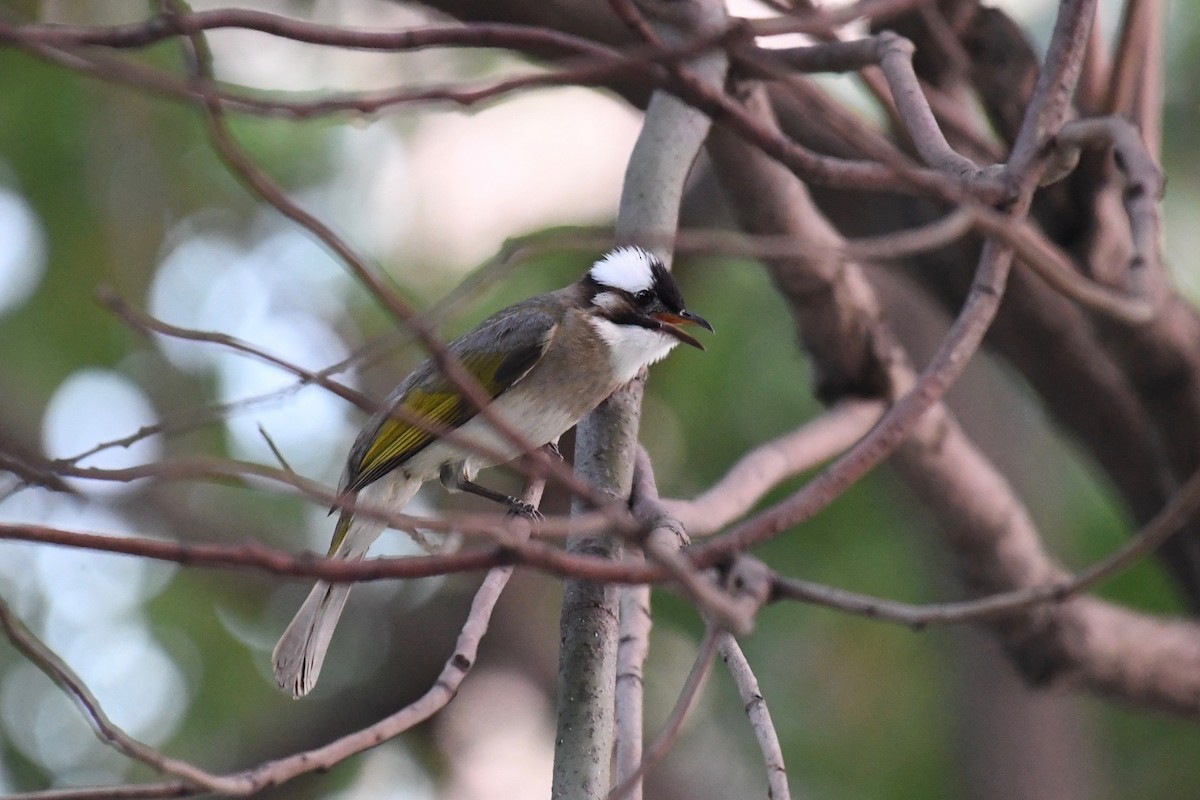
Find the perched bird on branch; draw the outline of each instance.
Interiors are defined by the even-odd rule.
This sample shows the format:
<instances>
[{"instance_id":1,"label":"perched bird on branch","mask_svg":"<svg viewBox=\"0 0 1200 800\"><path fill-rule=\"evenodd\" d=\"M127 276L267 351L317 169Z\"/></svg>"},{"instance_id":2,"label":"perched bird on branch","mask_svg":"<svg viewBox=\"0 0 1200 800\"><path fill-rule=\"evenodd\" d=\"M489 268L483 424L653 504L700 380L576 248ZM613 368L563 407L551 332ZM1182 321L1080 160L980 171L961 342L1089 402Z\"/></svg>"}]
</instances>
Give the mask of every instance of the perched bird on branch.
<instances>
[{"instance_id":1,"label":"perched bird on branch","mask_svg":"<svg viewBox=\"0 0 1200 800\"><path fill-rule=\"evenodd\" d=\"M512 514L536 515L526 503L475 483L476 472L554 441L645 367L663 358L680 342L704 349L682 326L696 325L712 331L710 323L687 310L676 282L660 260L642 248L622 247L605 254L578 282L557 291L535 296L497 312L447 347L490 399L487 407L526 440L524 450L486 420L469 398L428 359L406 377L362 430L351 449L339 492L371 507L402 511L424 482L436 478L449 490L468 492L506 505ZM313 689L351 585L318 582L282 636L273 653L274 674L280 688L299 698ZM386 523L342 510L328 553L335 558L362 559ZM440 434L454 430L454 443Z\"/></svg>"}]
</instances>

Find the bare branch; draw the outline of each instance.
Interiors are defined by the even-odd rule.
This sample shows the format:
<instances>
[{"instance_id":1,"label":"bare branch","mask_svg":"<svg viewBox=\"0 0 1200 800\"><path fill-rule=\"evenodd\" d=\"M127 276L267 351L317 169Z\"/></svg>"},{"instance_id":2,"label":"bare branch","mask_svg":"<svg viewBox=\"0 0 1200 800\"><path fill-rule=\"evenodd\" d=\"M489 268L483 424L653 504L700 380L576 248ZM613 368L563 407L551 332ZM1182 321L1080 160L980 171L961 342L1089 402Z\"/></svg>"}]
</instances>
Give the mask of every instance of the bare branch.
<instances>
[{"instance_id":1,"label":"bare branch","mask_svg":"<svg viewBox=\"0 0 1200 800\"><path fill-rule=\"evenodd\" d=\"M647 750L638 768L623 781L617 784L607 796L608 800L622 800L629 797L631 789L640 781L641 776L658 763L674 744L678 737L684 721L703 689L716 654L719 635L718 629L710 625L706 630L695 660L678 698L659 735Z\"/></svg>"},{"instance_id":2,"label":"bare branch","mask_svg":"<svg viewBox=\"0 0 1200 800\"><path fill-rule=\"evenodd\" d=\"M1012 262L1012 251L990 238L985 244L969 297L936 353L911 388L898 384L894 389L906 390L881 420L860 442L790 499L713 540L705 547L727 553L743 552L810 517L896 449L957 378L979 346L999 306ZM1045 164L1033 156L1062 127L1067 110L1066 100L1079 74L1087 28L1095 9L1095 0L1063 0L1047 60L1048 68L1040 77L1026 123L1014 147L1014 155L1009 165L1014 187L1021 191L1011 210L1013 217L1024 217ZM835 241L839 238L824 219L808 210L812 203L799 185L780 189L788 199L759 197L762 208L777 200L792 204L824 236ZM753 182L756 186L782 184L772 165L763 165L762 171L753 173L746 169L746 158L756 157L731 149L740 162L737 170L729 170L730 179ZM754 99L760 125L774 125L764 99ZM749 197L756 193L748 188L738 196ZM744 206L738 210L747 215L755 212ZM779 210L765 212L774 220Z\"/></svg>"},{"instance_id":3,"label":"bare branch","mask_svg":"<svg viewBox=\"0 0 1200 800\"><path fill-rule=\"evenodd\" d=\"M451 384L467 398L490 425L521 452L527 454L527 462L538 470L537 474L552 475L575 494L600 507L606 499L557 461L549 458L490 406L490 398L478 380L465 369L459 360L414 309L381 281L349 244L324 223L295 203L241 148L229 128L220 98L212 90L212 60L202 32L196 32L184 39L203 104L210 139L222 161L234 175L259 197L316 237L339 257L351 271L400 322L408 327L429 353L431 359Z\"/></svg>"},{"instance_id":4,"label":"bare branch","mask_svg":"<svg viewBox=\"0 0 1200 800\"><path fill-rule=\"evenodd\" d=\"M750 665L736 640L729 632L718 635L718 652L726 665L738 691L762 755L766 772L770 800L790 800L790 789L788 784L786 768L777 732L766 703Z\"/></svg>"},{"instance_id":5,"label":"bare branch","mask_svg":"<svg viewBox=\"0 0 1200 800\"><path fill-rule=\"evenodd\" d=\"M501 23L425 27L395 31L345 28L315 23L251 9L227 8L204 11L180 11L155 15L139 22L112 26L88 26L57 24L0 24L0 43L35 43L63 47L78 45L104 46L114 48L142 48L171 38L220 29L252 30L303 43L363 50L394 52L441 47L504 48L543 56L565 53L603 58L619 57L617 52L591 40L543 27Z\"/></svg>"},{"instance_id":6,"label":"bare branch","mask_svg":"<svg viewBox=\"0 0 1200 800\"><path fill-rule=\"evenodd\" d=\"M5 795L4 800L140 800L146 798L171 798L192 796L196 791L184 781L170 781L157 783L137 784L126 784L109 787L90 787L51 789Z\"/></svg>"},{"instance_id":7,"label":"bare branch","mask_svg":"<svg viewBox=\"0 0 1200 800\"><path fill-rule=\"evenodd\" d=\"M417 700L372 725L342 737L322 747L267 762L236 773L216 775L163 754L135 740L111 723L89 690L72 671L22 625L0 598L0 623L13 643L34 663L82 704L104 740L123 752L157 770L184 778L185 784L172 783L125 787L103 787L67 790L75 794L62 795L53 790L26 797L58 798L174 797L213 792L228 796L247 796L313 771L324 771L347 758L396 736L436 713L451 700L474 663L479 644L487 630L492 612L512 572L512 565L493 567L478 589L454 650L433 686ZM536 508L546 485L544 479L531 478L521 499ZM531 527L526 519L523 534L527 540Z\"/></svg>"},{"instance_id":8,"label":"bare branch","mask_svg":"<svg viewBox=\"0 0 1200 800\"><path fill-rule=\"evenodd\" d=\"M839 72L860 70L869 65L880 66L899 117L922 158L930 167L949 174L969 177L981 174L980 167L954 150L946 140L930 106L929 101L913 70L912 63L913 44L892 32L883 32L873 37L846 42L833 42L790 50L776 51L770 53L793 69L805 72ZM999 174L999 169L993 167L988 174Z\"/></svg>"},{"instance_id":9,"label":"bare branch","mask_svg":"<svg viewBox=\"0 0 1200 800\"><path fill-rule=\"evenodd\" d=\"M609 766L613 740L613 693L615 684L617 597L614 587L579 581L568 581L564 587L557 726L552 798L595 799L605 796L610 784ZM625 173L615 230L618 243L645 244L668 266L673 262L671 249L654 243L677 228L684 183L712 123L704 114L669 94L654 92ZM576 468L586 481L613 497L628 498L631 489L645 374L621 389L580 422L576 430ZM717 0L696 0L672 9L662 28L674 38L722 29L726 24L725 5ZM689 68L673 67L674 74L693 73L700 84L720 93L728 63L722 51L699 55ZM577 536L568 540L568 553L593 553L607 559L620 555L620 543L610 537Z\"/></svg>"},{"instance_id":10,"label":"bare branch","mask_svg":"<svg viewBox=\"0 0 1200 800\"><path fill-rule=\"evenodd\" d=\"M170 758L132 737L110 720L95 697L74 671L27 628L23 624L4 600L0 597L0 624L9 640L22 654L56 684L75 699L84 710L97 735L102 741L131 758L141 762L160 772L183 779L190 793L203 790L216 790L219 785L218 777L185 762Z\"/></svg>"},{"instance_id":11,"label":"bare branch","mask_svg":"<svg viewBox=\"0 0 1200 800\"><path fill-rule=\"evenodd\" d=\"M927 4L930 0L859 0L838 7L827 9L818 7L814 12L805 13L796 7L792 7L790 15L752 21L752 29L758 37L789 33L806 33L818 35L829 33L832 28L860 20L881 22Z\"/></svg>"},{"instance_id":12,"label":"bare branch","mask_svg":"<svg viewBox=\"0 0 1200 800\"><path fill-rule=\"evenodd\" d=\"M97 301L132 328L143 333L156 333L170 338L215 344L257 359L287 372L309 383L316 384L345 400L370 413L378 410L378 405L344 384L330 380L326 375L301 368L277 356L228 334L195 330L173 325L157 319L133 307L110 288L102 286L96 289Z\"/></svg>"},{"instance_id":13,"label":"bare branch","mask_svg":"<svg viewBox=\"0 0 1200 800\"><path fill-rule=\"evenodd\" d=\"M1141 294L1160 304L1169 288L1165 285L1165 272L1161 252L1162 227L1160 205L1164 188L1163 175L1136 129L1127 121L1117 117L1076 120L1065 124L1053 140L1056 157L1070 161L1078 159L1080 149L1089 145L1112 146L1117 167L1125 174L1127 185L1123 197L1129 221L1134 255L1129 266L1130 280Z\"/></svg>"},{"instance_id":14,"label":"bare branch","mask_svg":"<svg viewBox=\"0 0 1200 800\"><path fill-rule=\"evenodd\" d=\"M751 632L758 604L751 606L732 597L717 584L715 572L701 572L680 552L691 543L685 526L668 511L660 499L650 458L644 447L638 447L630 501L632 512L648 532L643 542L644 551L673 578L684 595L692 601L705 619L723 630L731 630L741 636Z\"/></svg>"},{"instance_id":15,"label":"bare branch","mask_svg":"<svg viewBox=\"0 0 1200 800\"><path fill-rule=\"evenodd\" d=\"M684 526L690 534L701 536L720 530L746 512L764 495L781 482L821 463L845 450L870 429L884 412L883 404L877 401L847 400L792 432L760 446L744 456L716 483L690 501L667 499L662 506Z\"/></svg>"},{"instance_id":16,"label":"bare branch","mask_svg":"<svg viewBox=\"0 0 1200 800\"><path fill-rule=\"evenodd\" d=\"M622 587L620 598L620 616L618 632L617 666L615 700L615 739L613 765L615 782L624 782L634 775L642 760L643 752L644 694L644 667L649 648L649 637L652 625L650 588L648 584ZM642 800L642 782L636 779L626 796L630 800ZM626 550L626 558L634 558L636 548L629 546Z\"/></svg>"}]
</instances>

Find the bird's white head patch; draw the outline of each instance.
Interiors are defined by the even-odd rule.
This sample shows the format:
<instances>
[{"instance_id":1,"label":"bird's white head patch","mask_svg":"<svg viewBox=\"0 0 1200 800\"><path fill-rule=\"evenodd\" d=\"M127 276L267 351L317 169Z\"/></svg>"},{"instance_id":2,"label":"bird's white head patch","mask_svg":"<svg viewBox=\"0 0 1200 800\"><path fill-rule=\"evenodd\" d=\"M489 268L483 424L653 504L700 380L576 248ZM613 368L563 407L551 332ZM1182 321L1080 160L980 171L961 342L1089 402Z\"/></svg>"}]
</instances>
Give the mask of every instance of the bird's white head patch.
<instances>
[{"instance_id":1,"label":"bird's white head patch","mask_svg":"<svg viewBox=\"0 0 1200 800\"><path fill-rule=\"evenodd\" d=\"M654 266L659 263L656 257L642 248L630 246L615 248L599 260L591 267L589 274L594 281L602 286L615 288L634 294L639 291L653 288L655 281Z\"/></svg>"}]
</instances>

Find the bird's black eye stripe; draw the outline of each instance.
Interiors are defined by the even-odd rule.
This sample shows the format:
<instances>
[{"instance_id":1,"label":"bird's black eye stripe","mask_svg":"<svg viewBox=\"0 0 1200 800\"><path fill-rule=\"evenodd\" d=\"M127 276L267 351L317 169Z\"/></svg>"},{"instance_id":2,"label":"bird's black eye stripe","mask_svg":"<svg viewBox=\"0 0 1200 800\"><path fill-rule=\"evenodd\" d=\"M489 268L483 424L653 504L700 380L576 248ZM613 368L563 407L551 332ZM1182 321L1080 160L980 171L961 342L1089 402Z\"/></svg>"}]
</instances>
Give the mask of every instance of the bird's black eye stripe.
<instances>
[{"instance_id":1,"label":"bird's black eye stripe","mask_svg":"<svg viewBox=\"0 0 1200 800\"><path fill-rule=\"evenodd\" d=\"M634 300L640 305L649 305L654 300L654 293L648 289L644 289L634 293Z\"/></svg>"}]
</instances>

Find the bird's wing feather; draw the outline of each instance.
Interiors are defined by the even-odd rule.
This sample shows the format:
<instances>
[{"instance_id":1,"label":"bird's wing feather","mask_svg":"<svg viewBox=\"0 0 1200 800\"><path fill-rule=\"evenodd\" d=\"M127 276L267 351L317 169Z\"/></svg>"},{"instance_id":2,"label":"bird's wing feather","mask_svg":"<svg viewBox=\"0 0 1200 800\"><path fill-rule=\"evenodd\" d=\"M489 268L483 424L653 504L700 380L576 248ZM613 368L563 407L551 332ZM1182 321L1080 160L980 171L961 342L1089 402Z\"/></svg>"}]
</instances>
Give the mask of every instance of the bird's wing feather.
<instances>
[{"instance_id":1,"label":"bird's wing feather","mask_svg":"<svg viewBox=\"0 0 1200 800\"><path fill-rule=\"evenodd\" d=\"M474 405L427 360L400 385L389 400L390 413L377 415L366 427L352 448L342 491L356 492L401 465L434 440L439 430L458 428L478 413ZM467 372L477 379L491 399L495 399L520 381L541 360L557 328L552 315L544 311L516 307L501 312L449 346L450 352L457 356Z\"/></svg>"}]
</instances>

